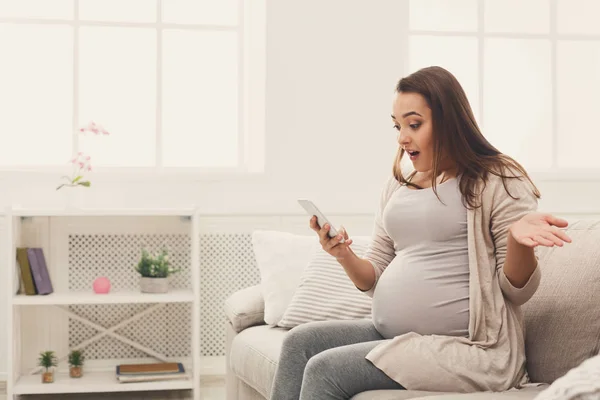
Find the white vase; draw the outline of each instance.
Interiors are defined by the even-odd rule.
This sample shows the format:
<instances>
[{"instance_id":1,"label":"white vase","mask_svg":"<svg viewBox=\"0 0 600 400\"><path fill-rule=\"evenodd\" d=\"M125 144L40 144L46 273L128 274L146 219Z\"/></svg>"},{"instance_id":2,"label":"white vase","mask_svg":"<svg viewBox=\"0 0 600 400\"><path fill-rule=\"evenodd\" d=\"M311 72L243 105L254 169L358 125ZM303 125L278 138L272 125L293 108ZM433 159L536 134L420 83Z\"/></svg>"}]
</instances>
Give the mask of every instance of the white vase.
<instances>
[{"instance_id":1,"label":"white vase","mask_svg":"<svg viewBox=\"0 0 600 400\"><path fill-rule=\"evenodd\" d=\"M83 205L84 192L82 192L88 188L82 187L64 187L59 190L62 197L62 201L64 208L69 209L81 209Z\"/></svg>"},{"instance_id":2,"label":"white vase","mask_svg":"<svg viewBox=\"0 0 600 400\"><path fill-rule=\"evenodd\" d=\"M141 292L146 293L167 293L169 290L169 278L158 278L140 277L140 286Z\"/></svg>"}]
</instances>

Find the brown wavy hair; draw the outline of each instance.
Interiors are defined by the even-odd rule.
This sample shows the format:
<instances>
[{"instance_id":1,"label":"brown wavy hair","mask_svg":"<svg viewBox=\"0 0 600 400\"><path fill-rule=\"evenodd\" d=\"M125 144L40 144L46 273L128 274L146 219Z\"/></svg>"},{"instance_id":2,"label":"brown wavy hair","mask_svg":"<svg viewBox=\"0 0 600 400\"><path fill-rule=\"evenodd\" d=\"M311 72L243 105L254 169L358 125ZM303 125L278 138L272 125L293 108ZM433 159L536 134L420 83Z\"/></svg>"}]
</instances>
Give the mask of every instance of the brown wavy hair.
<instances>
[{"instance_id":1,"label":"brown wavy hair","mask_svg":"<svg viewBox=\"0 0 600 400\"><path fill-rule=\"evenodd\" d=\"M432 112L432 129L434 148L432 187L439 200L436 178L439 174L439 167L444 154L457 165L457 174L460 178L460 189L465 206L478 209L476 187L479 181L486 183L490 173L502 178L504 187L509 195L515 199L509 192L506 183L507 179L526 179L531 183L535 197L540 198L540 193L523 167L515 160L496 149L483 135L477 123L464 90L454 75L445 69L437 66L433 66L421 69L401 79L396 86L396 92L415 93L423 96ZM421 188L410 181L416 172L415 170L407 179L402 175L401 162L405 152L403 148L399 147L393 166L394 177L401 184Z\"/></svg>"}]
</instances>

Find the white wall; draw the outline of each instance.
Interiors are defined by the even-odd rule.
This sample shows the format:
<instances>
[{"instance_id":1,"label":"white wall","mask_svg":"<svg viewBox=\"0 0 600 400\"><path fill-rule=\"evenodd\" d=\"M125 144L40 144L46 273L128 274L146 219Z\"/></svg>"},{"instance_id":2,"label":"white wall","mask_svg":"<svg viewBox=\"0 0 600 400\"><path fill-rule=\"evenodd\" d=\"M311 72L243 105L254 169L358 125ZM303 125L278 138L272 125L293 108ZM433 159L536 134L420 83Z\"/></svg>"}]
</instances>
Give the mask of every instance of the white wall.
<instances>
[{"instance_id":1,"label":"white wall","mask_svg":"<svg viewBox=\"0 0 600 400\"><path fill-rule=\"evenodd\" d=\"M266 173L259 177L210 182L166 183L160 186L152 182L113 184L93 181L93 196L85 200L91 205L185 205L195 203L206 213L302 213L295 200L300 196L314 198L325 212L336 213L373 212L381 184L390 171L395 150L395 135L390 124L391 100L395 83L402 76L405 30L404 1L382 0L375 2L350 2L342 0L307 0L300 2L293 0L269 0L267 8ZM41 205L58 194L54 191L58 177L51 176L45 183L29 174L2 178L0 204ZM0 323L6 313L5 296L0 296ZM3 347L0 351L0 373L6 369ZM5 333L0 332L0 343L5 343Z\"/></svg>"}]
</instances>

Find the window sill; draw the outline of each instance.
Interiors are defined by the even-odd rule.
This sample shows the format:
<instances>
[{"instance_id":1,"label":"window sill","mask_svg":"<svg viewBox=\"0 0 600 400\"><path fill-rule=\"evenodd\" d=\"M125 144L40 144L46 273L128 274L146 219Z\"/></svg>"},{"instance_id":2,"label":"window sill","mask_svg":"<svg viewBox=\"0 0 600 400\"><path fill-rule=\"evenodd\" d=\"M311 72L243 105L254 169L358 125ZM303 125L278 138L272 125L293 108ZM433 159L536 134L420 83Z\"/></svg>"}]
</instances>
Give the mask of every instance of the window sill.
<instances>
[{"instance_id":1,"label":"window sill","mask_svg":"<svg viewBox=\"0 0 600 400\"><path fill-rule=\"evenodd\" d=\"M591 168L586 169L580 168L561 169L555 168L550 169L531 169L527 171L534 182L596 182L600 181L600 168L595 169Z\"/></svg>"},{"instance_id":2,"label":"window sill","mask_svg":"<svg viewBox=\"0 0 600 400\"><path fill-rule=\"evenodd\" d=\"M183 168L156 169L152 168L98 168L92 172L85 173L84 177L95 182L104 183L177 183L239 181L261 181L265 176L264 171L250 171L242 169L217 169ZM60 178L65 175L71 176L72 172L70 168L57 167L53 168L47 168L0 169L0 180L6 182L26 181L30 182L59 182Z\"/></svg>"}]
</instances>

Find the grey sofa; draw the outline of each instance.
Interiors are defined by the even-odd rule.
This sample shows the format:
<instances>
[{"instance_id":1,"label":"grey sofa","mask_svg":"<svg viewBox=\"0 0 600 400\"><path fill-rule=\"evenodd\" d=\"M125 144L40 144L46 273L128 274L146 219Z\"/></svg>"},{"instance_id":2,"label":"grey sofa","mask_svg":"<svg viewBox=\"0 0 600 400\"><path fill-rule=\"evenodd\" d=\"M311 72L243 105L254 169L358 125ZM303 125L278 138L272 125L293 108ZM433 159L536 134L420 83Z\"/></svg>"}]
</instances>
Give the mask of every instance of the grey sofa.
<instances>
[{"instance_id":1,"label":"grey sofa","mask_svg":"<svg viewBox=\"0 0 600 400\"><path fill-rule=\"evenodd\" d=\"M533 399L550 384L587 359L597 354L600 347L600 221L583 220L571 222L567 232L574 242L563 248L539 248L539 255L542 267L542 282L535 296L523 306L527 333L526 343L527 367L531 380L545 385L518 390L514 389L500 393L440 393L416 391L390 390L367 391L354 396L352 400L393 400L426 398L430 400L507 399ZM225 303L226 325L226 380L227 400L263 400L268 398L280 353L281 343L288 330L265 325L263 318L264 303L259 286L252 286L232 294Z\"/></svg>"}]
</instances>

